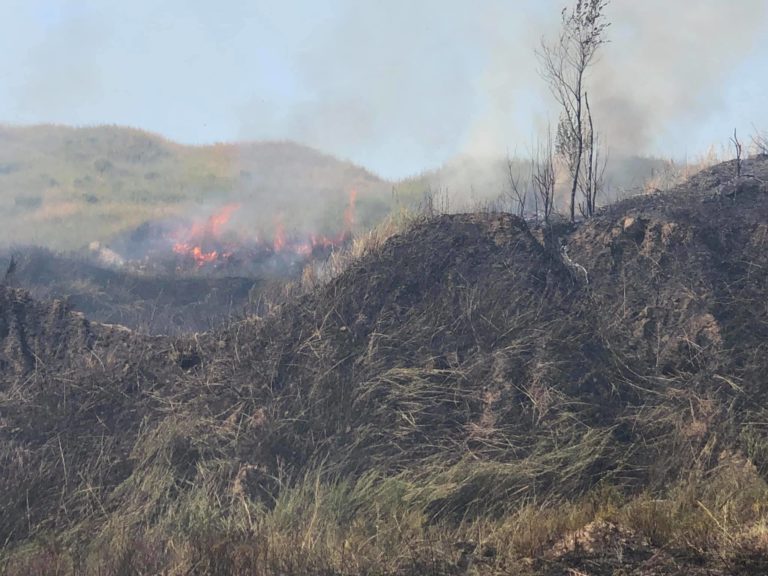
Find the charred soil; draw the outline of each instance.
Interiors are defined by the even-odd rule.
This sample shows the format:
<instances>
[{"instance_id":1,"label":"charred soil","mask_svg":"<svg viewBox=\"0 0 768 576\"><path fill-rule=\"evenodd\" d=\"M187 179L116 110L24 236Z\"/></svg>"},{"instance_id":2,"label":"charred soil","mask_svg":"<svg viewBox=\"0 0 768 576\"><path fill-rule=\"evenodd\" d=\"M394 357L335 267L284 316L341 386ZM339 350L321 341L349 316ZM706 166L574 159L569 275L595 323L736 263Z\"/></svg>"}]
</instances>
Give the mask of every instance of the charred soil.
<instances>
[{"instance_id":1,"label":"charred soil","mask_svg":"<svg viewBox=\"0 0 768 576\"><path fill-rule=\"evenodd\" d=\"M193 265L191 270L150 272L105 266L85 256L60 254L41 248L24 247L0 253L0 269L5 270L13 259L15 269L9 279L8 285L23 289L37 301L61 300L69 309L82 313L90 320L101 323L116 324L147 334L176 335L210 330L231 319L256 310L254 303L264 288L289 276L288 272L237 275L198 270Z\"/></svg>"}]
</instances>

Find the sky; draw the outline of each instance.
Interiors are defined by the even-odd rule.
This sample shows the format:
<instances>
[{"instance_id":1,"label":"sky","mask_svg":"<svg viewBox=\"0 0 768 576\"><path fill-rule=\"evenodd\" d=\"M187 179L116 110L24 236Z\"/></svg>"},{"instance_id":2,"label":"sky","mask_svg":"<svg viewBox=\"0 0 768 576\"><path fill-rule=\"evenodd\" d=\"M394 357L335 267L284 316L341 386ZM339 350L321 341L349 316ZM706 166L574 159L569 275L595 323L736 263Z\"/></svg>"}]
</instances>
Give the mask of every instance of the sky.
<instances>
[{"instance_id":1,"label":"sky","mask_svg":"<svg viewBox=\"0 0 768 576\"><path fill-rule=\"evenodd\" d=\"M362 165L387 178L399 178L436 167L458 155L502 155L510 151L526 151L549 123L557 122L557 110L538 72L535 51L542 39L557 33L562 0L189 0L0 0L0 122L16 124L53 123L72 125L118 124L142 128L189 145L239 140L295 140ZM735 126L746 141L754 127L768 131L768 0L612 0L607 9L609 39L587 81L598 128L613 153L693 157L711 146L724 146Z\"/></svg>"}]
</instances>

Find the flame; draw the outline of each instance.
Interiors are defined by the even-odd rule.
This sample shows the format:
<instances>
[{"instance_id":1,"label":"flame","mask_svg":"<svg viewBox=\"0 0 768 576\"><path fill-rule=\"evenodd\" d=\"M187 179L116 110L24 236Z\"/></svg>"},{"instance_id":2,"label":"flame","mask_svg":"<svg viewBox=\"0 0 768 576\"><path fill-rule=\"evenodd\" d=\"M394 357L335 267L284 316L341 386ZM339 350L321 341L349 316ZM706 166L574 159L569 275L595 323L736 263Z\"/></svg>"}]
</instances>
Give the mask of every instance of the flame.
<instances>
[{"instance_id":1,"label":"flame","mask_svg":"<svg viewBox=\"0 0 768 576\"><path fill-rule=\"evenodd\" d=\"M209 216L205 222L193 223L190 236L193 238L207 237L218 238L221 234L222 229L229 221L234 213L240 208L240 204L232 203L223 206L216 212Z\"/></svg>"},{"instance_id":2,"label":"flame","mask_svg":"<svg viewBox=\"0 0 768 576\"><path fill-rule=\"evenodd\" d=\"M273 242L273 247L275 252L281 252L286 246L286 239L284 226L281 218L277 218L275 222L275 232Z\"/></svg>"},{"instance_id":3,"label":"flame","mask_svg":"<svg viewBox=\"0 0 768 576\"><path fill-rule=\"evenodd\" d=\"M287 237L283 223L279 218L275 224L275 233L272 246L274 253L292 253L297 255L306 257L311 256L319 251L326 251L340 246L348 241L351 235L349 231L345 230L337 235L332 237L321 235L310 234L306 240L300 240L295 237Z\"/></svg>"},{"instance_id":4,"label":"flame","mask_svg":"<svg viewBox=\"0 0 768 576\"><path fill-rule=\"evenodd\" d=\"M189 229L177 231L173 236L177 238L186 238L186 240L177 240L173 246L173 251L178 254L192 256L197 266L202 266L216 261L219 257L220 253L218 249L205 250L203 246L212 242L218 243L223 229L241 205L232 203L225 205L202 222L194 222Z\"/></svg>"},{"instance_id":5,"label":"flame","mask_svg":"<svg viewBox=\"0 0 768 576\"><path fill-rule=\"evenodd\" d=\"M240 204L228 204L221 208L220 210L209 217L208 224L209 229L212 235L219 236L223 227L228 223L234 213L240 208Z\"/></svg>"},{"instance_id":6,"label":"flame","mask_svg":"<svg viewBox=\"0 0 768 576\"><path fill-rule=\"evenodd\" d=\"M327 250L340 245L346 241L347 234L343 233L335 238L331 238L323 235L319 235L311 234L307 241L295 244L290 247L292 251L301 256L311 256L319 250Z\"/></svg>"},{"instance_id":7,"label":"flame","mask_svg":"<svg viewBox=\"0 0 768 576\"><path fill-rule=\"evenodd\" d=\"M201 267L223 261L246 261L251 258L261 259L270 254L302 257L300 258L321 257L348 242L356 221L357 190L353 189L349 191L348 200L343 212L343 225L338 233L330 235L308 234L286 229L284 214L278 214L274 217L273 226L274 232L271 243L262 241L254 234L246 238L222 237L228 223L236 211L240 208L240 204L227 204L205 218L179 228L169 236L173 251Z\"/></svg>"},{"instance_id":8,"label":"flame","mask_svg":"<svg viewBox=\"0 0 768 576\"><path fill-rule=\"evenodd\" d=\"M357 195L357 189L350 189L348 201L343 213L343 230L335 236L330 236L311 234L307 239L302 241L294 237L288 237L281 215L274 219L274 233L272 248L275 253L283 253L288 252L307 257L315 254L319 251L326 251L342 245L348 241L356 221L355 214Z\"/></svg>"},{"instance_id":9,"label":"flame","mask_svg":"<svg viewBox=\"0 0 768 576\"><path fill-rule=\"evenodd\" d=\"M357 196L357 189L351 189L349 195L348 204L344 212L344 226L347 231L351 230L355 223L355 208Z\"/></svg>"},{"instance_id":10,"label":"flame","mask_svg":"<svg viewBox=\"0 0 768 576\"><path fill-rule=\"evenodd\" d=\"M202 251L201 247L195 246L192 250L192 255L199 266L200 266L206 263L213 262L217 259L218 253L216 250L207 253Z\"/></svg>"}]
</instances>

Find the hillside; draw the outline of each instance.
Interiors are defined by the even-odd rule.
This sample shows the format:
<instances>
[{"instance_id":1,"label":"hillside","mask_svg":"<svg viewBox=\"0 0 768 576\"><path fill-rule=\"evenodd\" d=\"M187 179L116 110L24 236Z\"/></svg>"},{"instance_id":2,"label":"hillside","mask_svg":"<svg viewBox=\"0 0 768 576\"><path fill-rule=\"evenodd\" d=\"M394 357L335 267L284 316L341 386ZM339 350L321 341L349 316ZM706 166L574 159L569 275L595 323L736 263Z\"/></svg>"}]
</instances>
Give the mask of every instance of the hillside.
<instances>
[{"instance_id":1,"label":"hillside","mask_svg":"<svg viewBox=\"0 0 768 576\"><path fill-rule=\"evenodd\" d=\"M380 574L765 574L768 554L768 440L765 413L768 328L768 157L748 160L738 180L732 162L715 166L670 192L624 199L577 226L532 227L517 217L496 212L419 218L381 245L374 244L335 278L308 291L288 296L268 313L190 338L149 337L89 322L58 304L40 304L19 290L3 287L0 308L0 448L3 559L8 573L93 573ZM585 273L562 258L561 242Z\"/></svg>"},{"instance_id":2,"label":"hillside","mask_svg":"<svg viewBox=\"0 0 768 576\"><path fill-rule=\"evenodd\" d=\"M77 249L95 241L107 241L118 233L129 231L147 221L169 216L184 216L230 202L240 202L243 206L243 227L272 228L274 218L284 213L289 220L296 211L305 214L314 206L313 225L334 227L352 188L360 194L361 214L369 214L374 219L387 209L390 185L361 168L303 146L288 142L243 143L193 147L176 144L153 134L133 129L109 126L82 128L43 125L30 127L0 126L0 245L31 244L58 249Z\"/></svg>"}]
</instances>

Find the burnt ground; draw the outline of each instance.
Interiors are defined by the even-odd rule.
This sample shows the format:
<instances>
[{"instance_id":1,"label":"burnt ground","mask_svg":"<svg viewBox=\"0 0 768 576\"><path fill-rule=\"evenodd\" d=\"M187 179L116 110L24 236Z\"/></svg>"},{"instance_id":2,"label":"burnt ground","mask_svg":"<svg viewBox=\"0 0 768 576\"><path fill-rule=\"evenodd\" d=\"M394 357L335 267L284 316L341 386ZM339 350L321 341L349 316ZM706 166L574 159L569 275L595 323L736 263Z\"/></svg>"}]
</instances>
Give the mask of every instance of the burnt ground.
<instances>
[{"instance_id":1,"label":"burnt ground","mask_svg":"<svg viewBox=\"0 0 768 576\"><path fill-rule=\"evenodd\" d=\"M400 478L424 487L412 501L431 522L451 525L511 515L520 501L569 502L602 487L627 495L659 493L688 478L717 479L724 470L739 469L739 482L764 482L768 473L765 401L768 390L768 158L747 160L743 177L736 180L731 162L707 170L677 190L623 200L581 224L532 231L524 221L506 214L448 215L419 222L349 265L341 275L308 293L291 297L265 317L247 319L194 337L151 337L89 322L60 303L40 304L21 290L3 288L0 304L0 463L7 472L0 485L0 502L7 518L0 528L0 540L17 545L42 534L61 533L74 540L101 530L117 517L139 530L161 526L203 487L217 496L219 514L234 514L243 497L269 510L291 479L317 468L342 478ZM596 523L570 541L600 540L593 548L555 540L526 564L535 573L565 573L690 574L765 573L762 551L736 558L679 541L665 546L628 528ZM568 265L557 248L563 242L587 276ZM487 559L488 574L505 569Z\"/></svg>"},{"instance_id":2,"label":"burnt ground","mask_svg":"<svg viewBox=\"0 0 768 576\"><path fill-rule=\"evenodd\" d=\"M143 333L175 335L210 330L232 319L257 312L259 296L265 288L290 276L289 271L241 275L201 269L197 270L193 263L184 271L165 270L153 272L133 270L129 267L110 267L84 256L60 254L42 248L20 247L0 255L0 270L6 270L13 255L16 268L9 285L23 289L36 300L43 301L61 300L71 310L83 313L88 319L98 323L118 324Z\"/></svg>"}]
</instances>

